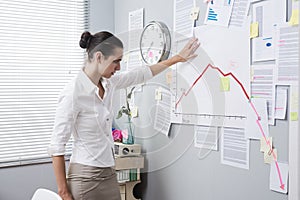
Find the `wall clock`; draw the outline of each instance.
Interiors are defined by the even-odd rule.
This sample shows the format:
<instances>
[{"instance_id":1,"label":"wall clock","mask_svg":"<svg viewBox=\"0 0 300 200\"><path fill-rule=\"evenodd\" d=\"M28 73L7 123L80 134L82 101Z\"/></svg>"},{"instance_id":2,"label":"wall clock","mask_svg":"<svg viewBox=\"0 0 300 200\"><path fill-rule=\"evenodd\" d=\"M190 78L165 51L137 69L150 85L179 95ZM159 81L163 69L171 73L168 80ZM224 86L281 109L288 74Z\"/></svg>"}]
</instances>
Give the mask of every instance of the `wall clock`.
<instances>
[{"instance_id":1,"label":"wall clock","mask_svg":"<svg viewBox=\"0 0 300 200\"><path fill-rule=\"evenodd\" d=\"M145 63L149 65L155 64L159 62L168 58L170 52L171 44L171 36L168 28L164 23L157 21L150 21L144 28L141 35L140 40L140 50L142 58Z\"/></svg>"}]
</instances>

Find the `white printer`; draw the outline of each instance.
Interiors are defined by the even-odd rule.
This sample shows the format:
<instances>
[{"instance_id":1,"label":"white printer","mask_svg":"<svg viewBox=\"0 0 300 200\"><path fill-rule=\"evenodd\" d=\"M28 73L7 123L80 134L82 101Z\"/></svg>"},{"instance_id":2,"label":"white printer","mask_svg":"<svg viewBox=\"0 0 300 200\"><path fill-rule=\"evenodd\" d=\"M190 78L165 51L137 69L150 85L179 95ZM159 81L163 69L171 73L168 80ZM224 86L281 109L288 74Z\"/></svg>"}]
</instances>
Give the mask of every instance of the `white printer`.
<instances>
[{"instance_id":1,"label":"white printer","mask_svg":"<svg viewBox=\"0 0 300 200\"><path fill-rule=\"evenodd\" d=\"M139 156L141 153L141 145L139 144L125 144L117 142L115 142L114 145L114 151L115 155L120 157L129 156Z\"/></svg>"}]
</instances>

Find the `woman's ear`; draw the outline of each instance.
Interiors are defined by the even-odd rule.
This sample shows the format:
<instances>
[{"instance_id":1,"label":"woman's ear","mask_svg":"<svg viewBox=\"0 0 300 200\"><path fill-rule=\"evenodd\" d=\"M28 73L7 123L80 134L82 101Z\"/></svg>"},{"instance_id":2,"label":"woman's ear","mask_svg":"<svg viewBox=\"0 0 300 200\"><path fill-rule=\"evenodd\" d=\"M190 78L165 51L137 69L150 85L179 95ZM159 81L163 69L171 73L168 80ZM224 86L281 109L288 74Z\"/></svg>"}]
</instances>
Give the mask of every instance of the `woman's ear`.
<instances>
[{"instance_id":1,"label":"woman's ear","mask_svg":"<svg viewBox=\"0 0 300 200\"><path fill-rule=\"evenodd\" d=\"M99 61L99 63L103 62L104 58L104 56L101 51L97 51L95 54L95 57L98 63Z\"/></svg>"}]
</instances>

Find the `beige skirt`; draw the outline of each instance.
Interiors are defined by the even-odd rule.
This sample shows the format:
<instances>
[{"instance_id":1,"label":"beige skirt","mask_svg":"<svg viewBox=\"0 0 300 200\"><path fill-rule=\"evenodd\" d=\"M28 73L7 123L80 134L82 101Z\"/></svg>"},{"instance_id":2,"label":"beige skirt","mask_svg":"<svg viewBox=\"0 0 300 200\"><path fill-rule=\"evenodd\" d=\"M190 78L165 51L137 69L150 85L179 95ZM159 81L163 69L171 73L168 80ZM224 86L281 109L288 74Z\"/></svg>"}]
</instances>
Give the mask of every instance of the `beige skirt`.
<instances>
[{"instance_id":1,"label":"beige skirt","mask_svg":"<svg viewBox=\"0 0 300 200\"><path fill-rule=\"evenodd\" d=\"M102 168L90 166L74 163L70 163L67 178L69 188L73 196L74 200L121 200L119 188L115 171L114 169L110 167L106 168Z\"/></svg>"}]
</instances>

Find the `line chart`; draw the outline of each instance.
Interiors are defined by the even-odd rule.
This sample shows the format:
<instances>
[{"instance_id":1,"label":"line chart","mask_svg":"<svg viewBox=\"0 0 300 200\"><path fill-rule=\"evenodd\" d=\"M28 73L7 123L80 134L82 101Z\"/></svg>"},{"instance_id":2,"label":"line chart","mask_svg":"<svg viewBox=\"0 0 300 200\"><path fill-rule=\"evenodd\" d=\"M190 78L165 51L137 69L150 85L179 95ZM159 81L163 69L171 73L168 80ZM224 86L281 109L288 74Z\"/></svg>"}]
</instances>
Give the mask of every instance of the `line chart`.
<instances>
[{"instance_id":1,"label":"line chart","mask_svg":"<svg viewBox=\"0 0 300 200\"><path fill-rule=\"evenodd\" d=\"M187 92L183 92L178 101L176 102L175 107L176 109L179 103L180 103L184 96L187 96L193 88L205 73L208 69L209 68L215 69L221 73L224 77L229 76L229 75L233 77L235 81L239 84L243 91L247 99L250 100L250 98L241 82L230 72L231 73L226 73L222 72L220 68L213 66L210 64L208 64L201 74L199 76L193 83L189 89L188 88Z\"/></svg>"},{"instance_id":2,"label":"line chart","mask_svg":"<svg viewBox=\"0 0 300 200\"><path fill-rule=\"evenodd\" d=\"M225 73L218 67L216 67L210 64L208 64L203 71L196 79L186 92L183 92L179 99L177 100L175 104L175 108L177 108L178 104L182 101L183 98L187 96L197 83L203 76L209 68L216 70L225 77L227 76L231 76L239 85L243 92L251 107L255 113L257 118L256 121L257 124L266 144L268 145L270 150L269 150L268 154L273 156L277 171L280 183L280 187L283 191L285 187L285 186L282 180L281 172L277 161L277 158L270 143L267 139L260 122L261 118L256 109L254 105L251 101L251 99L244 87L242 83L238 80L234 74L230 72L229 73Z\"/></svg>"}]
</instances>

